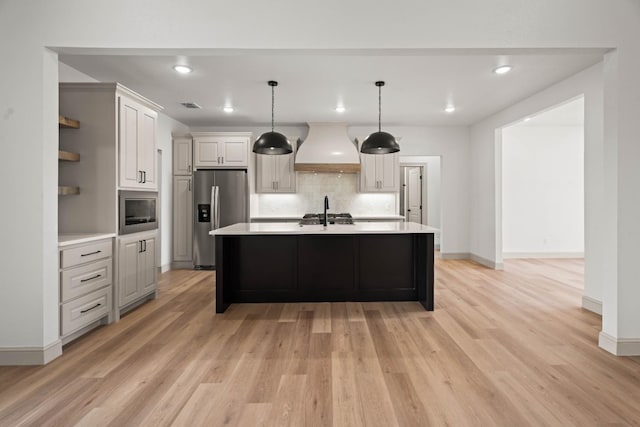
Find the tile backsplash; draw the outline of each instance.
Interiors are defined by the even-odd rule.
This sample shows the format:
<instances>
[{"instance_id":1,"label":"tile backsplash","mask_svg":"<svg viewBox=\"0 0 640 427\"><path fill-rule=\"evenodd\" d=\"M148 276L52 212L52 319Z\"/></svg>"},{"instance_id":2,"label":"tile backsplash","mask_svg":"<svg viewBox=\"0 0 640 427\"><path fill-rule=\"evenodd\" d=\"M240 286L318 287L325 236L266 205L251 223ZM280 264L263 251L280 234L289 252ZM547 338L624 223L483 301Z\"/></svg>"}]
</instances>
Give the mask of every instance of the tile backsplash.
<instances>
[{"instance_id":1,"label":"tile backsplash","mask_svg":"<svg viewBox=\"0 0 640 427\"><path fill-rule=\"evenodd\" d=\"M319 173L297 173L297 194L256 194L252 200L252 216L301 216L305 213L322 212L324 196L329 196L330 213L348 212L355 216L393 215L398 213L398 202L396 193L357 193L359 175L355 174Z\"/></svg>"}]
</instances>

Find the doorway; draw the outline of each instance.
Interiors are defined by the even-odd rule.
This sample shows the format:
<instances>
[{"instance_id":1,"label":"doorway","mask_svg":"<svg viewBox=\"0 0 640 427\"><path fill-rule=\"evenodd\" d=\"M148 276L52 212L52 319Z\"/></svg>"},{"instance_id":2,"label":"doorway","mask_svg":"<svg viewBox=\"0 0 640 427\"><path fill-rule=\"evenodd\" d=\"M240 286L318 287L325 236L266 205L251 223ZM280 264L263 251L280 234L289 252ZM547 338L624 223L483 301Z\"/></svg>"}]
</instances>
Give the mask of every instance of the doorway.
<instances>
[{"instance_id":1,"label":"doorway","mask_svg":"<svg viewBox=\"0 0 640 427\"><path fill-rule=\"evenodd\" d=\"M584 258L584 98L580 97L524 118L518 122L501 129L502 195L502 259L515 258Z\"/></svg>"},{"instance_id":2,"label":"doorway","mask_svg":"<svg viewBox=\"0 0 640 427\"><path fill-rule=\"evenodd\" d=\"M425 178L424 170L424 166L401 166L401 215L405 215L405 221L423 224L424 220L423 210L426 208L425 203L423 203L423 194L425 186L424 182Z\"/></svg>"}]
</instances>

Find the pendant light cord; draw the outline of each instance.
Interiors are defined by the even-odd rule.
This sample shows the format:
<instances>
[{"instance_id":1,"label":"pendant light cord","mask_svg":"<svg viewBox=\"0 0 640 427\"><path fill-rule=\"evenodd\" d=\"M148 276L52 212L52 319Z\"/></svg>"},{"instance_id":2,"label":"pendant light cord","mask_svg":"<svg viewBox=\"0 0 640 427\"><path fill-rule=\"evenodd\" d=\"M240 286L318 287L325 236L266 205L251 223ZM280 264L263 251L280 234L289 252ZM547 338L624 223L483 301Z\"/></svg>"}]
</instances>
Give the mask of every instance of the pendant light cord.
<instances>
[{"instance_id":1,"label":"pendant light cord","mask_svg":"<svg viewBox=\"0 0 640 427\"><path fill-rule=\"evenodd\" d=\"M381 132L381 86L378 86L379 90L379 132Z\"/></svg>"},{"instance_id":2,"label":"pendant light cord","mask_svg":"<svg viewBox=\"0 0 640 427\"><path fill-rule=\"evenodd\" d=\"M274 132L274 111L275 107L274 94L274 87L273 85L271 86L272 90L272 127L272 132Z\"/></svg>"}]
</instances>

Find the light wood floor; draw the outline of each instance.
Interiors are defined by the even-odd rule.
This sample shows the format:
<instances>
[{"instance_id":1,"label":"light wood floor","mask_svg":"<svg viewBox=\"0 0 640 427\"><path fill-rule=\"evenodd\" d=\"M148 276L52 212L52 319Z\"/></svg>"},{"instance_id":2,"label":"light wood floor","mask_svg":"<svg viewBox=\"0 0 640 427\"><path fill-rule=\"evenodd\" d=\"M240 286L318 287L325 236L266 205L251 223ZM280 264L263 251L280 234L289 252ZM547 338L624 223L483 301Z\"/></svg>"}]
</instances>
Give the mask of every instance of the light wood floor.
<instances>
[{"instance_id":1,"label":"light wood floor","mask_svg":"<svg viewBox=\"0 0 640 427\"><path fill-rule=\"evenodd\" d=\"M213 315L214 276L211 272L173 271L161 276L160 297L125 316L119 323L98 329L64 348L64 355L45 367L0 368L0 426L29 425L93 426L160 425L195 426L199 425L382 426L474 425L491 426L640 425L640 358L617 358L596 347L601 318L580 308L583 263L575 260L541 261L507 260L505 271L494 271L465 260L436 261L436 311L428 314L416 303L235 304L223 315Z\"/></svg>"}]
</instances>

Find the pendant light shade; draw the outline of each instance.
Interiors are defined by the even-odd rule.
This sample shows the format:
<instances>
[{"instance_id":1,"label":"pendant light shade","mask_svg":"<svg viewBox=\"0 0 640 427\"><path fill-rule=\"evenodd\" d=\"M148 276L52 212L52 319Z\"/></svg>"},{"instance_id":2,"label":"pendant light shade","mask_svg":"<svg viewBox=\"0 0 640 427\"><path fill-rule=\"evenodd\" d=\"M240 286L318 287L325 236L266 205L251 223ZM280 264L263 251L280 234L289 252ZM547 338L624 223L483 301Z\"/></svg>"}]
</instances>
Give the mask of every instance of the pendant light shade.
<instances>
[{"instance_id":1,"label":"pendant light shade","mask_svg":"<svg viewBox=\"0 0 640 427\"><path fill-rule=\"evenodd\" d=\"M363 142L360 151L366 154L386 154L400 151L400 148L394 136L389 133L381 131L381 87L385 85L385 81L378 81L374 84L379 88L379 130L369 135Z\"/></svg>"},{"instance_id":2,"label":"pendant light shade","mask_svg":"<svg viewBox=\"0 0 640 427\"><path fill-rule=\"evenodd\" d=\"M283 134L274 131L274 109L275 105L274 98L274 87L279 84L275 81L269 81L268 83L272 90L272 113L271 117L272 131L263 133L255 142L252 151L258 154L277 155L289 154L293 152L292 145Z\"/></svg>"}]
</instances>

